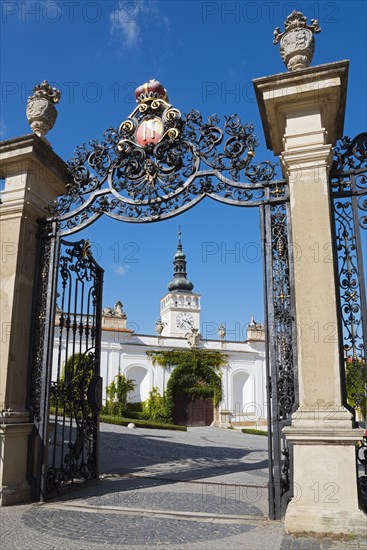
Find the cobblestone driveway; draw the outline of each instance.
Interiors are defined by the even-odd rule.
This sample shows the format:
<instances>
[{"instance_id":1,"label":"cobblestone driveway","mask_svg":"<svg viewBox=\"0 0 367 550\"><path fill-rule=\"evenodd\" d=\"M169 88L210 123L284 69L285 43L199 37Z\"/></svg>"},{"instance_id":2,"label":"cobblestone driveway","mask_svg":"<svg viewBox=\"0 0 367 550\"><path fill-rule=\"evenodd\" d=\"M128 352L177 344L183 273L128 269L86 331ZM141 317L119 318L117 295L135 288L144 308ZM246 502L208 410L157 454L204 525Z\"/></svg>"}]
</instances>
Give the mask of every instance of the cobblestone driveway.
<instances>
[{"instance_id":1,"label":"cobblestone driveway","mask_svg":"<svg viewBox=\"0 0 367 550\"><path fill-rule=\"evenodd\" d=\"M364 541L347 539L340 541L295 538L283 535L282 523L267 521L267 441L265 437L246 435L236 431L211 428L192 428L185 432L138 429L134 430L110 425L101 425L101 480L89 486L82 486L45 504L10 507L1 509L1 550L71 549L88 550L113 549L162 547L176 549L232 549L236 550L289 549L365 549Z\"/></svg>"}]
</instances>

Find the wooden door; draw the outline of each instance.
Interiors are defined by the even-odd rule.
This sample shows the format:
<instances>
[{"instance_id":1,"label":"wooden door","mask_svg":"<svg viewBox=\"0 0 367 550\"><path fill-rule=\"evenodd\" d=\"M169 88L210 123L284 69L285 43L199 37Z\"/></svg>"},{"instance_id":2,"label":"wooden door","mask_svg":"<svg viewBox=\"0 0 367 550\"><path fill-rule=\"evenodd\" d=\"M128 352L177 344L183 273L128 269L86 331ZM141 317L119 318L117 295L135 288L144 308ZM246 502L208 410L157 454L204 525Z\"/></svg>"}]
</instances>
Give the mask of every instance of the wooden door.
<instances>
[{"instance_id":1,"label":"wooden door","mask_svg":"<svg viewBox=\"0 0 367 550\"><path fill-rule=\"evenodd\" d=\"M185 395L180 395L176 397L173 418L174 416L174 422L179 425L184 425L194 427L211 425L214 418L214 413L213 400L209 398L204 399L200 398L190 399L190 397Z\"/></svg>"}]
</instances>

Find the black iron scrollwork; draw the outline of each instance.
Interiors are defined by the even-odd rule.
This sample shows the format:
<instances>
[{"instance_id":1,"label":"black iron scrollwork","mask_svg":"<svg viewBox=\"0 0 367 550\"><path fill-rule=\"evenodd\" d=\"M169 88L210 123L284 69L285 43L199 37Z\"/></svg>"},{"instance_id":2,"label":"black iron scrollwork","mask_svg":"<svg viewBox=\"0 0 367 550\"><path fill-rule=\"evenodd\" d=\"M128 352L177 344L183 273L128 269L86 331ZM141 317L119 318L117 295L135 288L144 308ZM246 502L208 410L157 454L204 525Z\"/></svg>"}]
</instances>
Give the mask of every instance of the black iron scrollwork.
<instances>
[{"instance_id":1,"label":"black iron scrollwork","mask_svg":"<svg viewBox=\"0 0 367 550\"><path fill-rule=\"evenodd\" d=\"M355 197L356 205L359 213L357 217L359 225L362 229L367 229L367 131L355 137L352 141L349 137L343 137L338 143L334 151L334 160L331 172L331 192L334 199L341 199L351 197ZM338 203L339 208L343 203Z\"/></svg>"},{"instance_id":2,"label":"black iron scrollwork","mask_svg":"<svg viewBox=\"0 0 367 550\"><path fill-rule=\"evenodd\" d=\"M289 260L287 230L287 222L286 205L271 206L272 254L273 252L272 270L274 313L274 322L273 333L276 340L277 388L277 395L279 415L279 420L283 420L289 417L293 407L295 398L294 381L292 327L294 320L291 311L291 288L289 274Z\"/></svg>"},{"instance_id":3,"label":"black iron scrollwork","mask_svg":"<svg viewBox=\"0 0 367 550\"><path fill-rule=\"evenodd\" d=\"M297 390L298 384L296 362L294 322L295 318L293 290L292 251L290 244L290 223L288 207L288 202L275 205L270 203L264 207L265 219L265 254L266 280L267 326L268 336L267 340L268 358L267 365L271 398L269 413L271 420L270 428L272 433L270 474L271 484L269 493L270 515L273 519L283 517L288 502L292 496L292 485L291 481L292 465L292 448L282 432L282 428L290 424L291 420L291 415L297 406L298 394Z\"/></svg>"},{"instance_id":4,"label":"black iron scrollwork","mask_svg":"<svg viewBox=\"0 0 367 550\"><path fill-rule=\"evenodd\" d=\"M41 418L42 386L43 384L43 364L46 354L47 340L49 335L46 329L49 304L49 300L50 286L52 274L50 272L49 267L52 260L52 243L50 239L44 239L40 236L38 245L39 249L38 254L40 258L40 262L38 278L36 289L35 305L37 309L37 314L34 320L33 351L31 374L31 399L30 406L35 422L39 422ZM46 224L46 233L52 233L52 224Z\"/></svg>"},{"instance_id":5,"label":"black iron scrollwork","mask_svg":"<svg viewBox=\"0 0 367 550\"><path fill-rule=\"evenodd\" d=\"M331 171L334 176L338 173L344 173L350 170L356 171L359 170L363 170L367 168L367 132L365 132L357 135L353 140L346 136L343 137L338 143L334 150L334 156L332 169Z\"/></svg>"},{"instance_id":6,"label":"black iron scrollwork","mask_svg":"<svg viewBox=\"0 0 367 550\"><path fill-rule=\"evenodd\" d=\"M360 476L358 480L359 484L359 489L360 499L365 512L367 513L367 435L365 435L360 445L357 450L357 457L359 462L363 465L364 469L363 475Z\"/></svg>"},{"instance_id":7,"label":"black iron scrollwork","mask_svg":"<svg viewBox=\"0 0 367 550\"><path fill-rule=\"evenodd\" d=\"M252 164L258 142L252 124L243 124L237 115L225 117L222 129L218 115L213 115L205 122L199 111L194 110L184 116L163 99L151 98L139 104L127 120L122 123L118 129L107 129L101 142L94 140L77 148L74 158L68 162L69 173L68 192L48 207L50 216L58 219L62 233L66 234L87 225L103 214L125 221L146 222L173 216L189 208L206 196L210 196L216 200L242 206L260 204L266 200L275 201L287 195L285 181L274 182L276 165L268 161Z\"/></svg>"},{"instance_id":8,"label":"black iron scrollwork","mask_svg":"<svg viewBox=\"0 0 367 550\"><path fill-rule=\"evenodd\" d=\"M366 421L367 409L367 387L366 364L367 330L366 294L363 268L362 240L359 229L367 229L367 133L361 133L352 140L347 137L342 138L335 149L333 165L330 178L330 185L331 195L334 212L334 245L337 262L339 290L338 294L339 310L342 326L343 352L343 370L342 374L345 382L345 400L355 413L357 420Z\"/></svg>"},{"instance_id":9,"label":"black iron scrollwork","mask_svg":"<svg viewBox=\"0 0 367 550\"><path fill-rule=\"evenodd\" d=\"M356 422L367 423L367 379L366 360L367 338L367 316L366 289L363 266L362 240L360 230L367 230L367 132L358 135L352 140L347 137L341 139L334 151L334 161L330 176L330 190L333 209L334 252L336 260L338 287L337 291L338 309L341 326L341 374L344 391L344 404L348 406L353 413ZM358 477L359 492L362 505L367 511L367 456L366 437L357 451L358 460L364 465L364 473Z\"/></svg>"},{"instance_id":10,"label":"black iron scrollwork","mask_svg":"<svg viewBox=\"0 0 367 550\"><path fill-rule=\"evenodd\" d=\"M95 477L97 469L98 418L101 405L101 378L99 374L99 359L101 276L101 269L92 257L88 240L71 243L61 240L61 246L58 258L58 300L55 317L56 333L54 358L48 369L51 373L50 402L50 415L52 430L49 438L47 467L45 473L44 495L50 495L63 484L79 479L89 480Z\"/></svg>"}]
</instances>

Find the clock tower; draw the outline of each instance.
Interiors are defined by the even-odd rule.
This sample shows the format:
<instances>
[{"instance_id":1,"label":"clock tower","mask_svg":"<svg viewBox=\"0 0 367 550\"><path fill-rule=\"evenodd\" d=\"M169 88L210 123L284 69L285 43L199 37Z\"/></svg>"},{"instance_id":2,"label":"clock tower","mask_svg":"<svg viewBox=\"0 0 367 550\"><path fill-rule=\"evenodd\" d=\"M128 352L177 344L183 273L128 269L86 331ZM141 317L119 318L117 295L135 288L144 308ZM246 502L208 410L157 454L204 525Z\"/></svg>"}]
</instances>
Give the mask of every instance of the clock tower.
<instances>
[{"instance_id":1,"label":"clock tower","mask_svg":"<svg viewBox=\"0 0 367 550\"><path fill-rule=\"evenodd\" d=\"M193 293L194 285L187 279L186 266L186 257L182 250L181 233L179 228L179 238L177 250L173 260L174 270L174 277L168 286L168 293L161 299L160 306L160 311L161 321L164 327L162 332L162 336L166 336L183 337L194 328L200 329L200 295Z\"/></svg>"}]
</instances>

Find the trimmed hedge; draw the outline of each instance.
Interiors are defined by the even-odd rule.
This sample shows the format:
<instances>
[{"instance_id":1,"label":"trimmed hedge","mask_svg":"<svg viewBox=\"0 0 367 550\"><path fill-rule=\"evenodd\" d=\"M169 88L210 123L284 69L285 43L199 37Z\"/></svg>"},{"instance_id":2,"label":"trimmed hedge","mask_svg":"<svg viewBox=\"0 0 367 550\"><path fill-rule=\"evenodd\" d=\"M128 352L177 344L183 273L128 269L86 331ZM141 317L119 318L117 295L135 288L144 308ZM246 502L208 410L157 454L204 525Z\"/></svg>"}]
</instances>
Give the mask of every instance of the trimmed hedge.
<instances>
[{"instance_id":1,"label":"trimmed hedge","mask_svg":"<svg viewBox=\"0 0 367 550\"><path fill-rule=\"evenodd\" d=\"M187 426L182 426L151 421L147 420L148 421L134 419L130 419L105 415L101 414L100 417L100 422L119 425L126 426L130 423L134 423L136 427L140 428L155 429L175 430L182 431L187 431Z\"/></svg>"},{"instance_id":2,"label":"trimmed hedge","mask_svg":"<svg viewBox=\"0 0 367 550\"><path fill-rule=\"evenodd\" d=\"M258 435L267 436L268 434L268 432L263 430L259 430L251 428L245 428L241 430L242 432L242 433Z\"/></svg>"},{"instance_id":3,"label":"trimmed hedge","mask_svg":"<svg viewBox=\"0 0 367 550\"><path fill-rule=\"evenodd\" d=\"M180 426L172 424L162 423L153 421L145 420L139 420L132 418L126 418L118 417L102 414L100 414L100 422L111 424L126 426L130 423L134 423L136 427L142 428L153 429L163 429L170 430L187 431L187 426ZM56 414L56 407L50 407L50 414ZM63 411L60 407L57 415L63 415Z\"/></svg>"}]
</instances>

